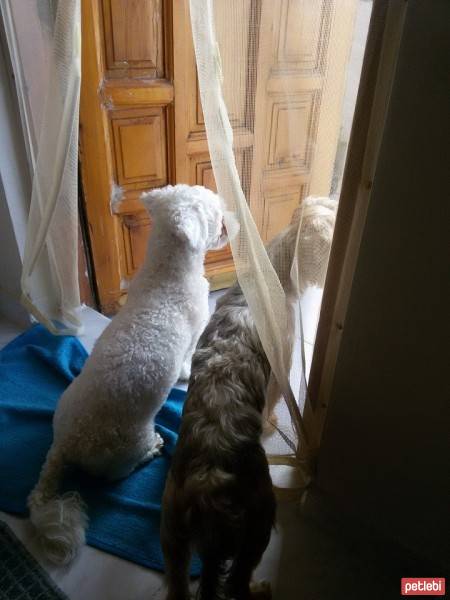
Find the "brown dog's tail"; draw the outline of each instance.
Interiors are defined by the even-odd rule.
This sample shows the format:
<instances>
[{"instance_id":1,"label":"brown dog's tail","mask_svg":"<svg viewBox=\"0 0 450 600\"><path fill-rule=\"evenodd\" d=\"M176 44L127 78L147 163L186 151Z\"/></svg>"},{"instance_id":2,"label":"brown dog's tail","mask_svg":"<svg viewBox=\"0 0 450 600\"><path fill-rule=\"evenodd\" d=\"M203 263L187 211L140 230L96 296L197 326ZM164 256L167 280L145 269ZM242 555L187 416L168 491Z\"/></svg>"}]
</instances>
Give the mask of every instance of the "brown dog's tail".
<instances>
[{"instance_id":1,"label":"brown dog's tail","mask_svg":"<svg viewBox=\"0 0 450 600\"><path fill-rule=\"evenodd\" d=\"M189 527L194 536L194 545L199 553L202 560L203 566L196 600L232 600L227 591L227 580L229 575L230 561L234 555L235 543L235 530L239 527L241 512L233 501L233 497L236 486L236 476L217 466L209 466L205 465L191 473L185 482L184 493L189 509L185 515L189 522Z\"/></svg>"},{"instance_id":2,"label":"brown dog's tail","mask_svg":"<svg viewBox=\"0 0 450 600\"><path fill-rule=\"evenodd\" d=\"M203 510L210 508L222 512L223 506L223 498L235 484L235 475L226 471L221 468L216 466L212 467L205 466L191 474L186 480L184 486L184 492L189 504L194 505Z\"/></svg>"},{"instance_id":3,"label":"brown dog's tail","mask_svg":"<svg viewBox=\"0 0 450 600\"><path fill-rule=\"evenodd\" d=\"M216 466L203 466L190 473L184 484L183 492L188 509L185 516L191 529L197 533L205 546L214 545L218 538L228 538L232 531L237 527L242 515L239 505L234 499L237 487L236 476L220 467Z\"/></svg>"}]
</instances>

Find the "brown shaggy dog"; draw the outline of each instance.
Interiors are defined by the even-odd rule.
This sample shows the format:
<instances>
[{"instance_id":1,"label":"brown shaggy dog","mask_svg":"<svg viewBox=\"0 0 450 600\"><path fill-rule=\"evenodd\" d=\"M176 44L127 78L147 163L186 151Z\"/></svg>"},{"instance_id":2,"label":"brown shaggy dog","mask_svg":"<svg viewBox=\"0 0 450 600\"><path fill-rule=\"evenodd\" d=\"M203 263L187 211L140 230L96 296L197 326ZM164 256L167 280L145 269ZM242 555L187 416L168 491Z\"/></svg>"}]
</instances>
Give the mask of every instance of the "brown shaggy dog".
<instances>
[{"instance_id":1,"label":"brown shaggy dog","mask_svg":"<svg viewBox=\"0 0 450 600\"><path fill-rule=\"evenodd\" d=\"M189 564L192 551L196 551L202 560L203 568L199 591L201 600L247 600L252 597L270 597L270 591L266 589L253 596L250 590L251 576L268 544L275 518L275 500L266 456L260 441L262 430L262 415L270 369L242 291L237 283L219 301L215 312L200 339L192 361L191 375L178 442L164 491L161 531L161 541L165 559L168 588L168 600L189 600ZM306 199L302 229L304 244L298 260L305 268L301 278L305 285L321 283L322 249L331 243L335 204L327 198ZM298 212L291 225L272 241L267 251L286 292L290 292L290 281L284 267L292 262L298 225Z\"/></svg>"},{"instance_id":2,"label":"brown shaggy dog","mask_svg":"<svg viewBox=\"0 0 450 600\"><path fill-rule=\"evenodd\" d=\"M178 443L164 492L161 537L169 586L168 600L188 600L188 568L192 548L197 551L204 563L199 596L204 600L223 598L248 599L251 575L268 544L275 517L275 501L267 460L259 439L262 433L261 414L264 406L265 392L270 368L252 324L242 322L249 319L248 309L240 289L236 286L224 296L201 338L193 359L191 376Z\"/></svg>"}]
</instances>

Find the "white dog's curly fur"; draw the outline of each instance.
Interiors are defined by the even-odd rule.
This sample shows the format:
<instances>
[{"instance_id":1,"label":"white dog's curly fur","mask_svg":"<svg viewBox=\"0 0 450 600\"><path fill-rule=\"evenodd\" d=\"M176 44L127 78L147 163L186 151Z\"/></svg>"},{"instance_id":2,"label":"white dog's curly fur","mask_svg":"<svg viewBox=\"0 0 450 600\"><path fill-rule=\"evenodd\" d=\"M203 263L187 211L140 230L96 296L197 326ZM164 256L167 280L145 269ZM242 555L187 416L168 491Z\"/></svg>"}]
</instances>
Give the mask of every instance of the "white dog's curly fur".
<instances>
[{"instance_id":1,"label":"white dog's curly fur","mask_svg":"<svg viewBox=\"0 0 450 600\"><path fill-rule=\"evenodd\" d=\"M130 287L127 303L99 338L81 373L66 390L60 399L53 420L54 438L38 482L28 500L31 520L37 530L46 559L58 564L69 564L83 542L87 519L81 498L75 493L57 496L65 465L74 465L93 474L112 479L125 478L140 464L160 453L163 441L154 428L154 418L178 377L189 378L192 353L208 318L208 283L203 274L203 263L206 250L222 248L228 241L224 225L222 202L216 194L200 186L176 185L143 194L142 199L151 216L153 227L144 264Z\"/></svg>"}]
</instances>

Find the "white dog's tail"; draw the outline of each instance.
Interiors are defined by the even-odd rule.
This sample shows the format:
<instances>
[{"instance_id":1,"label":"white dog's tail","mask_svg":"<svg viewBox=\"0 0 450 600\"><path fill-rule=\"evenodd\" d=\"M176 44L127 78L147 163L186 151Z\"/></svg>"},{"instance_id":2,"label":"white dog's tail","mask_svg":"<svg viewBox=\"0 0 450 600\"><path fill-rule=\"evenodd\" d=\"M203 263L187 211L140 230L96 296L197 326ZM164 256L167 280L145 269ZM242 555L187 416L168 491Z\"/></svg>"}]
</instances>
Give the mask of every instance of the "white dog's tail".
<instances>
[{"instance_id":1,"label":"white dog's tail","mask_svg":"<svg viewBox=\"0 0 450 600\"><path fill-rule=\"evenodd\" d=\"M52 446L41 471L39 480L28 499L28 506L30 510L30 518L37 531L39 541L46 558L54 564L63 565L70 563L75 556L80 546L84 544L87 519L83 502L78 493L67 493L62 496L58 496L59 486L62 478L64 467L64 458L60 451Z\"/></svg>"}]
</instances>

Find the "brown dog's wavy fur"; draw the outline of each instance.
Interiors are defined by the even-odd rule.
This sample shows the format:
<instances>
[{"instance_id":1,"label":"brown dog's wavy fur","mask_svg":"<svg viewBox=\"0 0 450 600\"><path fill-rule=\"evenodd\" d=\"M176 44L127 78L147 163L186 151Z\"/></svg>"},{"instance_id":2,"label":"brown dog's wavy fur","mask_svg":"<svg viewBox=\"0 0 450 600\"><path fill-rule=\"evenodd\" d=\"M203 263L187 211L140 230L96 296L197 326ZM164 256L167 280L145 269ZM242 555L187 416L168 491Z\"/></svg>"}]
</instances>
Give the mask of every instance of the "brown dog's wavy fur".
<instances>
[{"instance_id":1,"label":"brown dog's wavy fur","mask_svg":"<svg viewBox=\"0 0 450 600\"><path fill-rule=\"evenodd\" d=\"M269 370L268 364L257 337L251 327L243 327L242 319L248 311L239 288L234 288L223 299L202 336L193 360L191 378L177 447L164 493L161 536L168 575L170 600L188 598L187 581L188 563L192 548L197 551L203 562L200 597L204 600L219 598L248 598L250 577L268 543L275 516L275 500L265 452L260 444L261 418ZM232 562L226 577L223 570L228 561Z\"/></svg>"}]
</instances>

